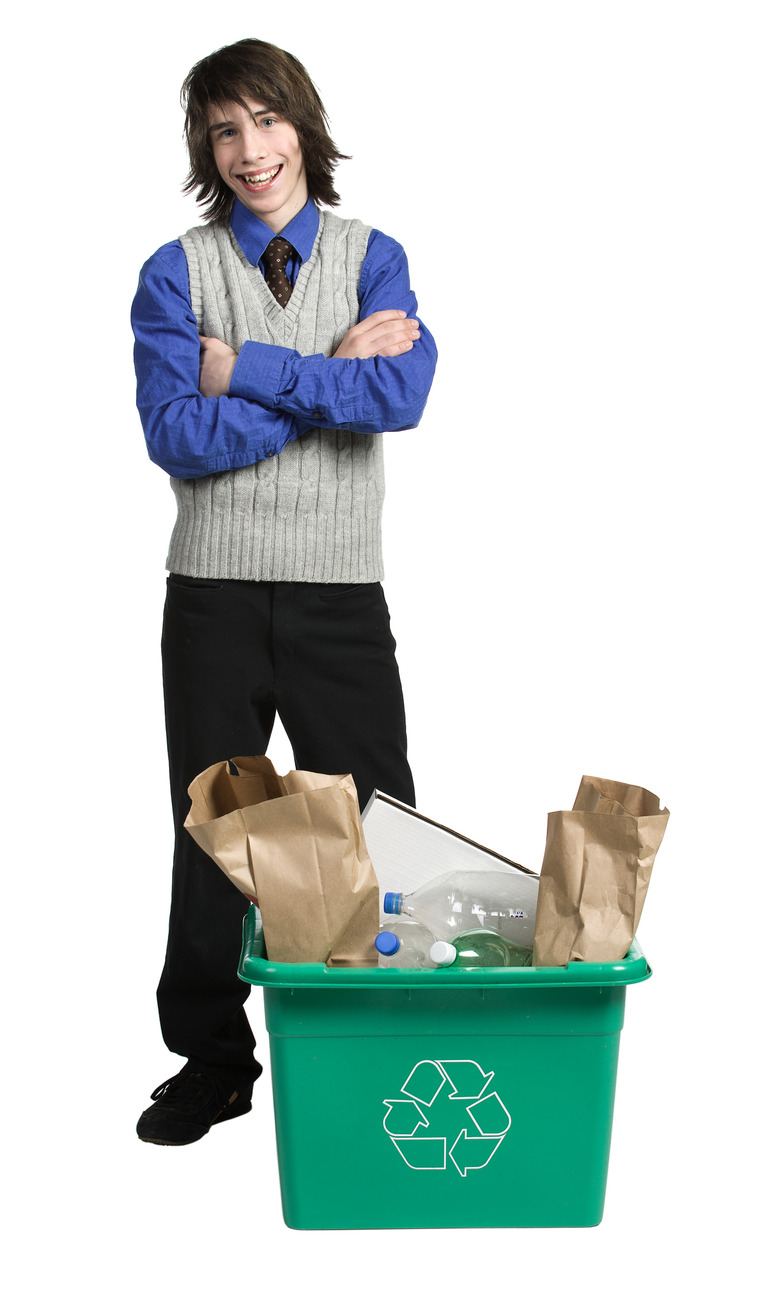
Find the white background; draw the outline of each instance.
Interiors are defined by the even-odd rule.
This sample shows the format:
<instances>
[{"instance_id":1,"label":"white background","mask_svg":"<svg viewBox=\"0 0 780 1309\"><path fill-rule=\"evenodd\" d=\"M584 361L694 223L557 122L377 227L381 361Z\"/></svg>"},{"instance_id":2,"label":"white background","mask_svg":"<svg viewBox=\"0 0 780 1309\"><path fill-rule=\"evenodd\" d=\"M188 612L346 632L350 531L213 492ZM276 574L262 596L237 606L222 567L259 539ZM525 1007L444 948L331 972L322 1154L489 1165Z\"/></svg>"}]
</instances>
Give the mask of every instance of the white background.
<instances>
[{"instance_id":1,"label":"white background","mask_svg":"<svg viewBox=\"0 0 780 1309\"><path fill-rule=\"evenodd\" d=\"M771 987L777 938L775 532L778 342L777 7L770 3L486 1L469 8L427 2L254 5L140 0L123 10L77 3L18 9L5 56L4 443L11 456L3 512L8 712L5 791L6 1146L10 1148L11 1248L22 1278L13 1304L217 1305L399 1304L444 1290L460 1302L556 1306L764 1301L772 1242L766 1188L776 1121L768 1057L776 1042ZM437 338L441 365L419 430L386 438L385 586L399 648L420 809L533 868L541 866L547 811L570 806L584 771L655 790L671 812L639 935L655 976L628 992L605 1219L595 1230L294 1234L280 1218L269 1076L258 1083L254 1113L185 1150L154 1149L135 1140L135 1121L151 1089L179 1066L159 1039L154 992L165 946L171 837L157 648L173 499L164 474L148 462L135 409L128 310L142 262L199 218L178 190L185 171L178 89L191 64L214 48L251 34L293 50L319 84L339 147L354 158L338 171L343 211L389 232L406 246L422 316ZM268 1063L261 999L250 1001L261 1061ZM283 736L269 750L280 769L292 764ZM472 245L499 276L488 291Z\"/></svg>"}]
</instances>

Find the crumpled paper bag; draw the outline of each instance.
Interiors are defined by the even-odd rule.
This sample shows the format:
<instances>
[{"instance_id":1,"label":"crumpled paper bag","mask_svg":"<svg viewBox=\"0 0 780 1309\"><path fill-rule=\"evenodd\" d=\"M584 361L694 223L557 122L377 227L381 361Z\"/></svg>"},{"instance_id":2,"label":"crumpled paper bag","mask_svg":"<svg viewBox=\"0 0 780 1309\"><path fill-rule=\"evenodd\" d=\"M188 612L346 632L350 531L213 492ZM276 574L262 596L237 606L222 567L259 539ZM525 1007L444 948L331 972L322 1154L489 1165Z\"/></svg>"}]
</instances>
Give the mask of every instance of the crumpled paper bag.
<instances>
[{"instance_id":1,"label":"crumpled paper bag","mask_svg":"<svg viewBox=\"0 0 780 1309\"><path fill-rule=\"evenodd\" d=\"M280 962L323 962L335 965L377 965L374 941L379 925L379 888L365 843L356 788L351 776L292 771L281 777L265 755L219 762L198 775L187 790L192 803L184 826L234 884L259 905L268 959Z\"/></svg>"},{"instance_id":2,"label":"crumpled paper bag","mask_svg":"<svg viewBox=\"0 0 780 1309\"><path fill-rule=\"evenodd\" d=\"M631 945L640 918L655 857L664 834L669 815L668 809L661 809L658 797L643 788L605 779L583 776L572 810L549 813L545 852L540 877L533 955L534 966L564 965L570 961L607 962L622 959Z\"/></svg>"}]
</instances>

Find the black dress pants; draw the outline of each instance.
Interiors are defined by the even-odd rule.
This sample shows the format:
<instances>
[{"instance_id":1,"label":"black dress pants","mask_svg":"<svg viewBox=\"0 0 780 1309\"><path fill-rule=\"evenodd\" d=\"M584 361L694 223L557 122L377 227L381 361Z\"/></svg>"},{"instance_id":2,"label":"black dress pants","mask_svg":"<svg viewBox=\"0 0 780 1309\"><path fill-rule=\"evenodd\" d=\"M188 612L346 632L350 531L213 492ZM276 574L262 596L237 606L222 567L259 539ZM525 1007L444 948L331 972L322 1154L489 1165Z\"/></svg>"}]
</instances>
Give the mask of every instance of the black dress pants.
<instances>
[{"instance_id":1,"label":"black dress pants","mask_svg":"<svg viewBox=\"0 0 780 1309\"><path fill-rule=\"evenodd\" d=\"M291 743L297 768L328 774L352 773L362 808L375 788L414 806L414 788L407 759L404 705L388 613L381 585L335 585L207 580L171 575L168 579L162 642L164 694L175 838L172 899L166 959L157 994L162 1033L168 1049L186 1057L191 1068L219 1073L241 1091L249 1087L261 1071L253 1055L255 1040L243 1008L251 988L237 978L242 922L248 902L182 826L190 805L187 788L195 776L210 765L233 756L265 754L277 711Z\"/></svg>"}]
</instances>

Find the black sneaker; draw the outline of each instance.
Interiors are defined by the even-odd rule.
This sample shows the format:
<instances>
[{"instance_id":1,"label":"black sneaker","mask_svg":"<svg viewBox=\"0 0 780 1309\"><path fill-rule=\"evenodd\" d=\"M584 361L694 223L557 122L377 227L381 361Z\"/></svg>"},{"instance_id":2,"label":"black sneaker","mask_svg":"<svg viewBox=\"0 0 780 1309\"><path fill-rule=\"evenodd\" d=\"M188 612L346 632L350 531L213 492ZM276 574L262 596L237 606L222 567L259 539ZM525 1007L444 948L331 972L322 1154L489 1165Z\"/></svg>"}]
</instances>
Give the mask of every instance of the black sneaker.
<instances>
[{"instance_id":1,"label":"black sneaker","mask_svg":"<svg viewBox=\"0 0 780 1309\"><path fill-rule=\"evenodd\" d=\"M220 1122L243 1115L251 1110L251 1092L226 1091L216 1078L205 1073L189 1071L185 1066L179 1073L156 1088L151 1097L155 1103L143 1112L137 1124L137 1134L142 1141L162 1145L185 1145L201 1139L215 1122Z\"/></svg>"}]
</instances>

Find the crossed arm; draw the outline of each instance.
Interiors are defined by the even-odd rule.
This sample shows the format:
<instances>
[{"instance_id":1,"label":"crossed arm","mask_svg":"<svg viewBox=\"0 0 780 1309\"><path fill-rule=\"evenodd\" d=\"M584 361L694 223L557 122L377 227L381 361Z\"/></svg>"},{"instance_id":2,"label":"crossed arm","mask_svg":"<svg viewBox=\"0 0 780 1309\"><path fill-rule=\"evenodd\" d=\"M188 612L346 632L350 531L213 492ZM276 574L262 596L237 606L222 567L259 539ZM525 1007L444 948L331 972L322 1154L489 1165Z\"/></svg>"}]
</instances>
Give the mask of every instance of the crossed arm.
<instances>
[{"instance_id":1,"label":"crossed arm","mask_svg":"<svg viewBox=\"0 0 780 1309\"><path fill-rule=\"evenodd\" d=\"M407 318L404 310L383 310L375 312L349 329L331 358L364 359L379 357L396 357L411 350L415 341L420 339L419 322L413 318ZM215 397L229 394L231 378L239 355L219 339L200 336L201 350L199 389L202 396Z\"/></svg>"},{"instance_id":2,"label":"crossed arm","mask_svg":"<svg viewBox=\"0 0 780 1309\"><path fill-rule=\"evenodd\" d=\"M133 307L138 406L151 459L175 478L194 478L251 464L274 455L313 426L367 432L402 430L416 426L423 412L436 364L436 346L418 318L403 251L385 238L386 245L366 286L361 285L361 321L347 332L331 359L320 355L304 356L280 346L246 341L238 355L222 342L200 337L190 302L186 259L178 242L162 248L144 267ZM385 258L387 248L395 249L395 260Z\"/></svg>"}]
</instances>

